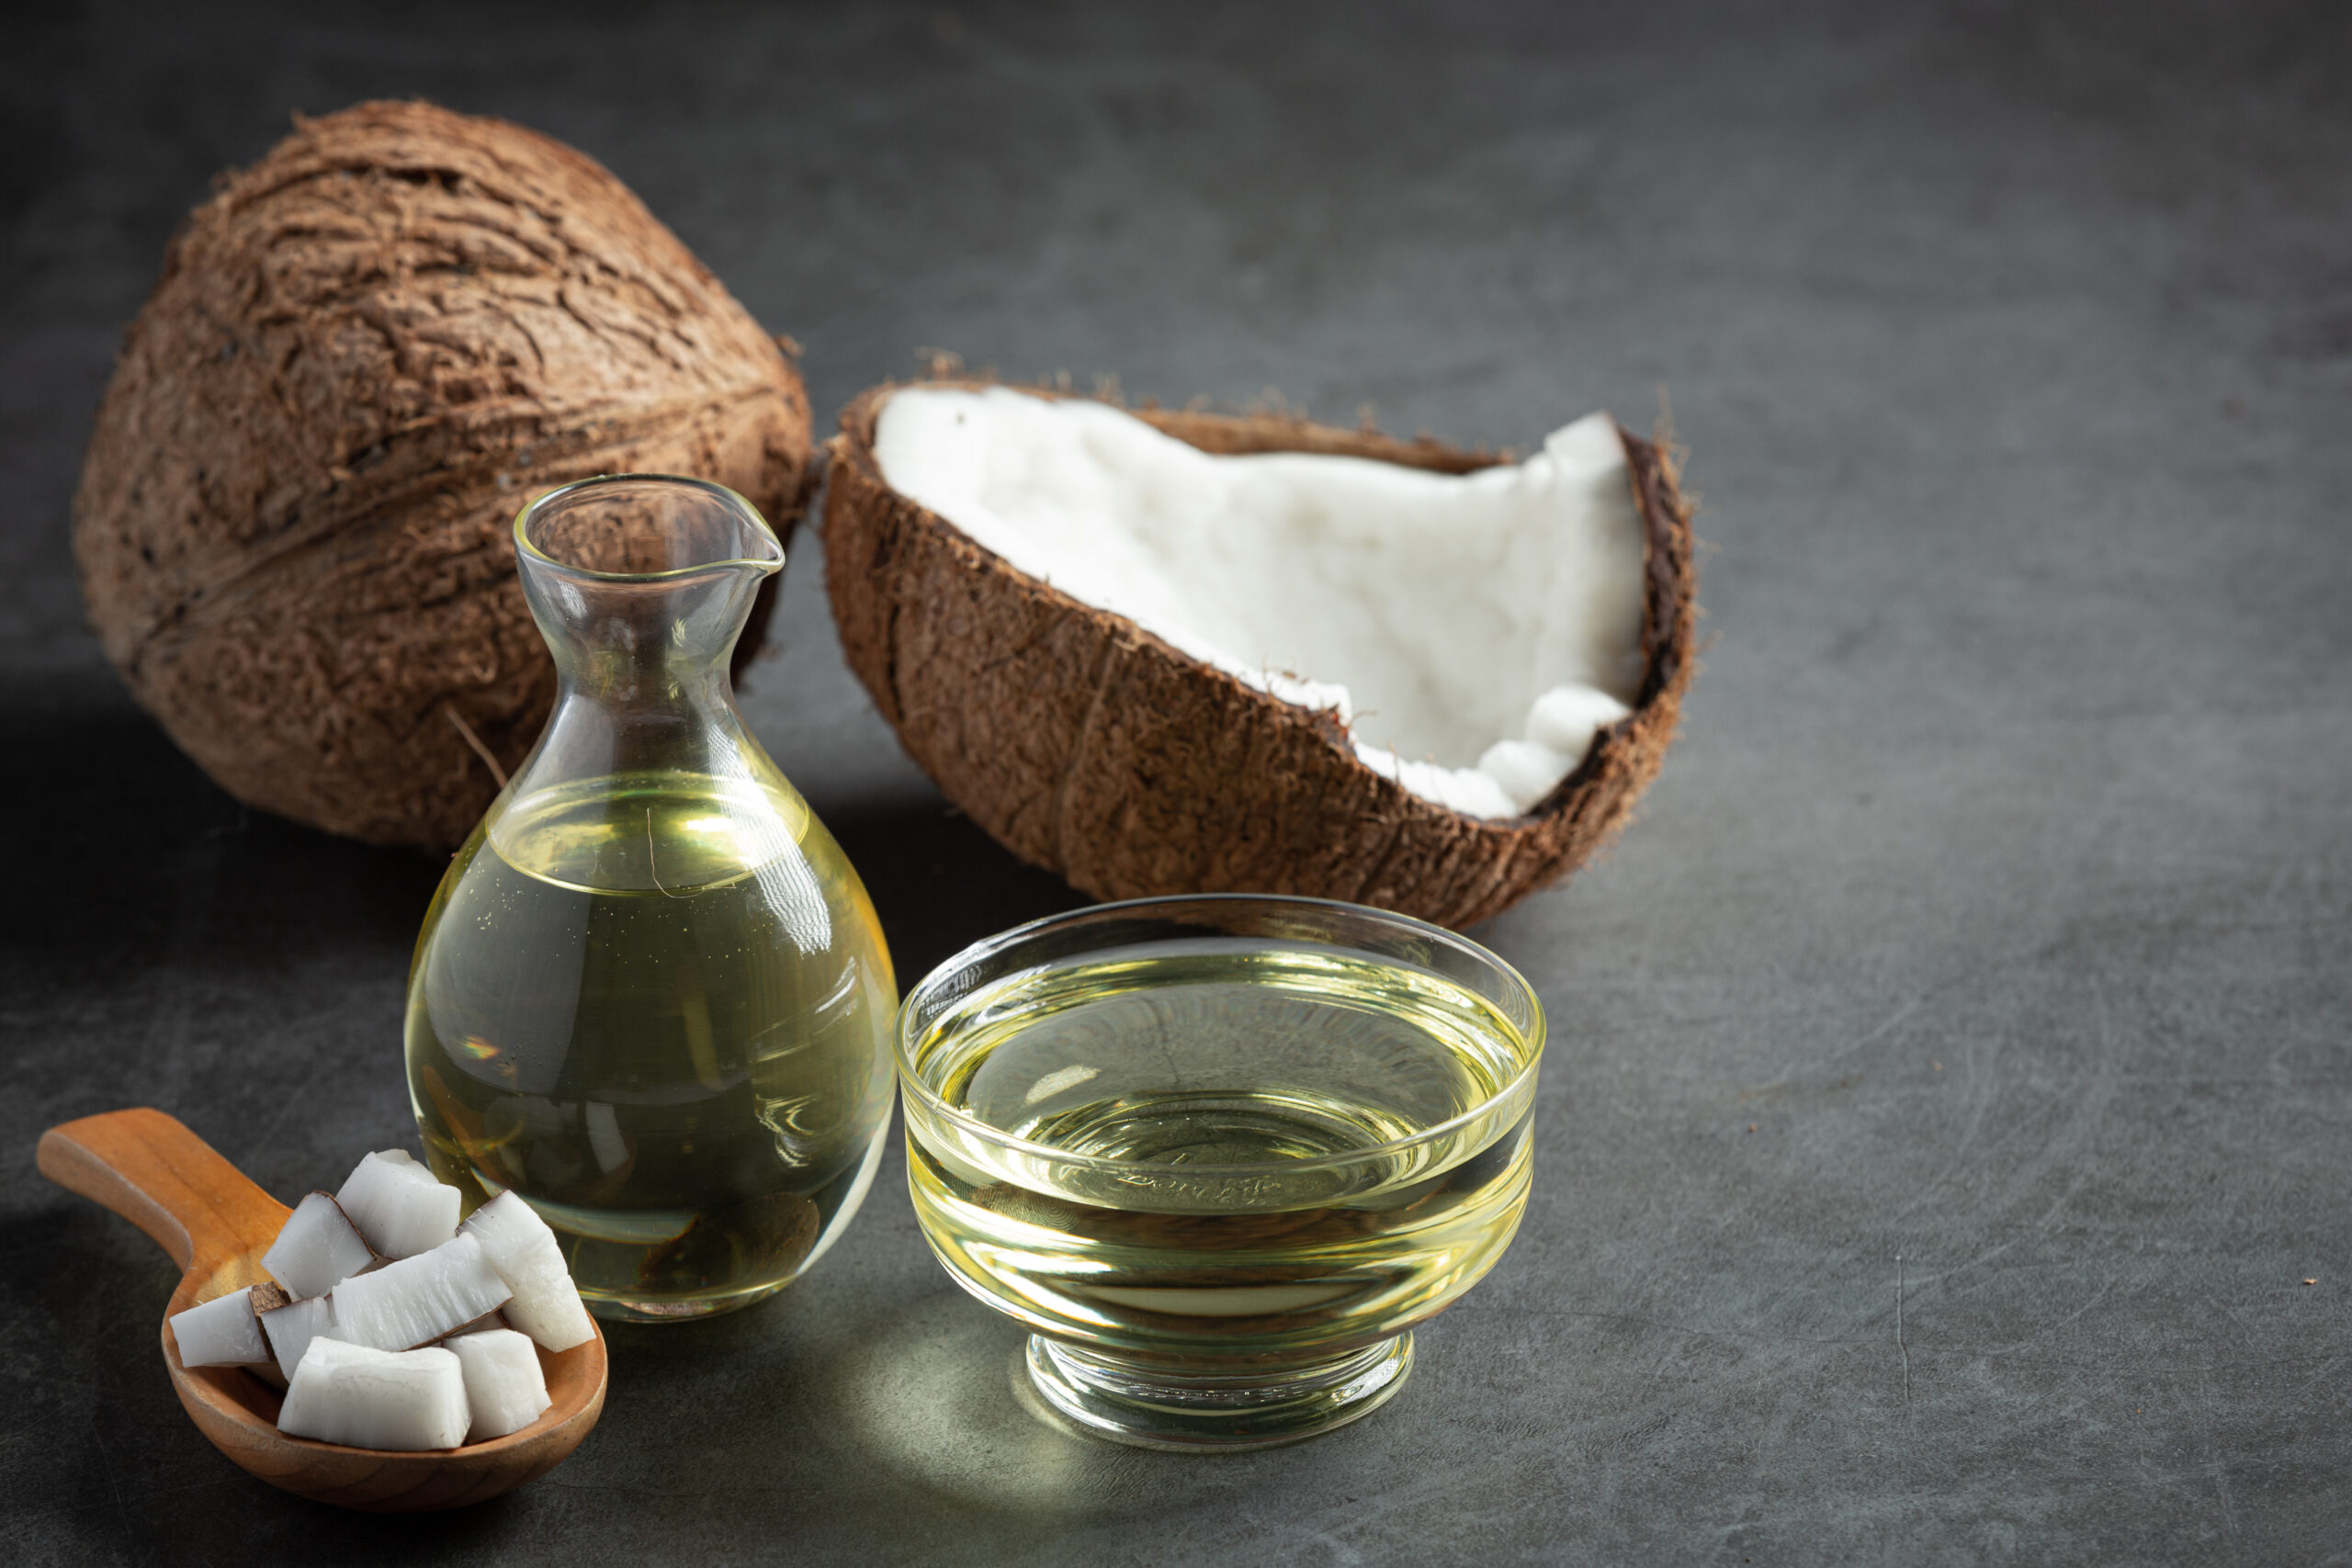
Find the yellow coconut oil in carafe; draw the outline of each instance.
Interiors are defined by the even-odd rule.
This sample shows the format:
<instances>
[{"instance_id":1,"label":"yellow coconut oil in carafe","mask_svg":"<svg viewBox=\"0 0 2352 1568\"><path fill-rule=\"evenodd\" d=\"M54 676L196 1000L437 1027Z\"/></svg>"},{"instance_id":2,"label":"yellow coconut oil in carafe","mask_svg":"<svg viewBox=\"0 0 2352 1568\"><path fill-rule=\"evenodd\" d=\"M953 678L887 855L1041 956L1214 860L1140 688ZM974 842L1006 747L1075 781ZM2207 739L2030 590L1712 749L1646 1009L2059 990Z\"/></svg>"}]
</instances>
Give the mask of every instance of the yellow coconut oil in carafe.
<instances>
[{"instance_id":1,"label":"yellow coconut oil in carafe","mask_svg":"<svg viewBox=\"0 0 2352 1568\"><path fill-rule=\"evenodd\" d=\"M897 998L889 961L870 902L842 851L741 724L708 626L698 626L680 573L594 571L526 552L524 575L565 686L547 735L452 863L428 914L412 970L405 1039L409 1083L430 1164L474 1201L514 1190L554 1227L582 1296L599 1314L651 1321L700 1315L754 1302L797 1277L839 1235L869 1185L889 1103L888 1042ZM728 591L733 560L689 568L711 594ZM562 616L573 600L627 613ZM751 554L743 546L703 541L701 553Z\"/></svg>"}]
</instances>

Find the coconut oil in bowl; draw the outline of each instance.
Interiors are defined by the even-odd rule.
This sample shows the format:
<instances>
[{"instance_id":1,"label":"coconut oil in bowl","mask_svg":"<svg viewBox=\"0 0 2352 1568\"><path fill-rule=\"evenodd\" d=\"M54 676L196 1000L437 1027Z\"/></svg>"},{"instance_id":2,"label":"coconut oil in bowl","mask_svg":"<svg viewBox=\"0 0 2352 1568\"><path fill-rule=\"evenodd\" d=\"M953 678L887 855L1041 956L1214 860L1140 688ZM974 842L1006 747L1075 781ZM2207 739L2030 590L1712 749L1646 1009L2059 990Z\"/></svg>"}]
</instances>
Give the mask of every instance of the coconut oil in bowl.
<instances>
[{"instance_id":1,"label":"coconut oil in bowl","mask_svg":"<svg viewBox=\"0 0 2352 1568\"><path fill-rule=\"evenodd\" d=\"M473 1201L517 1190L556 1231L582 1298L601 1315L656 1321L703 1315L759 1301L802 1273L840 1235L870 1183L889 1108L888 1038L896 995L888 952L867 896L836 843L742 725L727 682L728 657L758 581L782 563L774 536L740 497L696 482L626 477L568 487L527 507L516 528L526 591L556 657L562 689L547 733L452 863L427 916L412 970L406 1031L407 1073L429 1163Z\"/></svg>"},{"instance_id":2,"label":"coconut oil in bowl","mask_svg":"<svg viewBox=\"0 0 2352 1568\"><path fill-rule=\"evenodd\" d=\"M900 1072L907 1086L910 1190L927 1240L959 1285L1032 1330L1028 1366L1036 1393L1064 1417L1116 1440L1163 1448L1245 1448L1296 1440L1363 1416L1395 1392L1411 1363L1411 1326L1444 1308L1495 1265L1513 1235L1530 1186L1528 1126L1544 1022L1532 991L1498 959L1452 933L1374 910L1308 900L1214 896L1115 905L1028 926L950 961L912 994L900 1021Z\"/></svg>"}]
</instances>

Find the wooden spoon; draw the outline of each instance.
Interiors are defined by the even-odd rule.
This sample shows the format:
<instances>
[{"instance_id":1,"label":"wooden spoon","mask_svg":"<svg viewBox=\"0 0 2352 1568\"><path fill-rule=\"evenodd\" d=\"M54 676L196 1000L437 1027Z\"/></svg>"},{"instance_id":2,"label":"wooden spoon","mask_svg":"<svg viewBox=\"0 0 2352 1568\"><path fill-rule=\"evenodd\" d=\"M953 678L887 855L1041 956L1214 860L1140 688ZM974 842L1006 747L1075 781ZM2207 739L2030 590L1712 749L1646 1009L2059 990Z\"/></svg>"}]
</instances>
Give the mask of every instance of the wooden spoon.
<instances>
[{"instance_id":1,"label":"wooden spoon","mask_svg":"<svg viewBox=\"0 0 2352 1568\"><path fill-rule=\"evenodd\" d=\"M163 1356L182 1404L206 1436L239 1466L272 1485L319 1501L360 1510L391 1512L447 1509L488 1499L540 1475L567 1457L594 1427L603 1408L607 1379L607 1350L602 1336L565 1352L538 1351L552 1404L534 1424L514 1434L452 1450L400 1452L353 1448L286 1436L275 1427L281 1396L242 1368L184 1366L167 1323L161 1332ZM153 1108L92 1116L50 1129L40 1140L36 1163L50 1179L130 1219L164 1247L185 1271L165 1315L269 1278L258 1262L290 1213L181 1123Z\"/></svg>"}]
</instances>

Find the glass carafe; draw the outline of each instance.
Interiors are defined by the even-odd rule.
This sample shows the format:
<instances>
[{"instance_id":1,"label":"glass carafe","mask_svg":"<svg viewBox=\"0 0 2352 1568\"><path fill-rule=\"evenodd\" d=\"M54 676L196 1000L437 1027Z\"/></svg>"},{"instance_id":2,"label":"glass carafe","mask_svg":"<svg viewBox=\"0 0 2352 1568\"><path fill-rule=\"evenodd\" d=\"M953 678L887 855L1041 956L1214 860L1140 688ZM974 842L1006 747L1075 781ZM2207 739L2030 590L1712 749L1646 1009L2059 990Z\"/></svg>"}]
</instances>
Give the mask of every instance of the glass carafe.
<instances>
[{"instance_id":1,"label":"glass carafe","mask_svg":"<svg viewBox=\"0 0 2352 1568\"><path fill-rule=\"evenodd\" d=\"M841 850L747 729L734 702L728 663L760 583L784 562L777 538L743 498L711 483L660 476L618 476L568 486L532 502L516 520L515 547L526 601L554 656L560 692L545 733L451 863L429 908L413 963L406 1016L407 1076L429 1163L473 1202L516 1190L555 1228L584 1299L600 1315L651 1321L697 1316L750 1303L790 1282L838 1238L870 1184L889 1106L895 979L871 902Z\"/></svg>"}]
</instances>

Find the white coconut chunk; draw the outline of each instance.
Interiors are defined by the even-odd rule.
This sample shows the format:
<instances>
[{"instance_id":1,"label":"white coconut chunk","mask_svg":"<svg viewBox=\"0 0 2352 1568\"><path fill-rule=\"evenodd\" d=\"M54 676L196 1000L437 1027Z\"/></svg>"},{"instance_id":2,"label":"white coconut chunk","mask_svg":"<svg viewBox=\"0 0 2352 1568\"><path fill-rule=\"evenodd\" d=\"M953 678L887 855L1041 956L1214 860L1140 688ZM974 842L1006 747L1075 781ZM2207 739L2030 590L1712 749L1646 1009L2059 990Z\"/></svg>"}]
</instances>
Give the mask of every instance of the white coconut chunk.
<instances>
[{"instance_id":1,"label":"white coconut chunk","mask_svg":"<svg viewBox=\"0 0 2352 1568\"><path fill-rule=\"evenodd\" d=\"M289 1382L312 1342L334 1327L331 1295L296 1301L261 1313L258 1317L279 1371Z\"/></svg>"},{"instance_id":2,"label":"white coconut chunk","mask_svg":"<svg viewBox=\"0 0 2352 1568\"><path fill-rule=\"evenodd\" d=\"M550 1351L566 1350L592 1339L595 1332L569 1272L554 1232L520 1195L509 1190L482 1205L466 1222L462 1233L478 1237L492 1263L512 1290L514 1300L503 1309L510 1323Z\"/></svg>"},{"instance_id":3,"label":"white coconut chunk","mask_svg":"<svg viewBox=\"0 0 2352 1568\"><path fill-rule=\"evenodd\" d=\"M331 1194L314 1190L300 1201L262 1260L262 1265L295 1299L322 1295L344 1280L368 1267L376 1258L367 1242Z\"/></svg>"},{"instance_id":4,"label":"white coconut chunk","mask_svg":"<svg viewBox=\"0 0 2352 1568\"><path fill-rule=\"evenodd\" d=\"M394 1259L416 1256L446 1243L455 1235L460 1205L458 1190L435 1181L430 1171L401 1150L373 1153L361 1160L334 1197L373 1251Z\"/></svg>"},{"instance_id":5,"label":"white coconut chunk","mask_svg":"<svg viewBox=\"0 0 2352 1568\"><path fill-rule=\"evenodd\" d=\"M437 1348L394 1353L324 1337L315 1339L292 1376L279 1416L278 1429L288 1435L366 1449L408 1451L455 1449L465 1443L470 1416L463 1369L456 1354Z\"/></svg>"},{"instance_id":6,"label":"white coconut chunk","mask_svg":"<svg viewBox=\"0 0 2352 1568\"><path fill-rule=\"evenodd\" d=\"M271 1352L251 1301L252 1290L246 1287L171 1315L169 1321L183 1366L242 1365L270 1360Z\"/></svg>"},{"instance_id":7,"label":"white coconut chunk","mask_svg":"<svg viewBox=\"0 0 2352 1568\"><path fill-rule=\"evenodd\" d=\"M459 1359L471 1415L470 1436L477 1440L507 1435L531 1425L551 1404L536 1347L528 1337L509 1328L454 1337L446 1345Z\"/></svg>"},{"instance_id":8,"label":"white coconut chunk","mask_svg":"<svg viewBox=\"0 0 2352 1568\"><path fill-rule=\"evenodd\" d=\"M1509 817L1531 809L1581 761L1598 727L1629 712L1643 674L1645 536L1622 442L1609 415L1597 413L1555 431L1529 460L1454 476L1356 457L1307 454L1209 455L1102 403L1035 398L1012 389L913 389L893 393L878 417L874 452L886 480L1027 575L1129 620L1182 651L1283 701L1335 715L1364 763L1425 798L1474 817ZM1557 755L1492 750L1504 741L1531 742Z\"/></svg>"},{"instance_id":9,"label":"white coconut chunk","mask_svg":"<svg viewBox=\"0 0 2352 1568\"><path fill-rule=\"evenodd\" d=\"M513 1294L473 1236L461 1235L439 1247L344 1281L333 1294L335 1337L355 1344L390 1351L422 1347L504 1305Z\"/></svg>"},{"instance_id":10,"label":"white coconut chunk","mask_svg":"<svg viewBox=\"0 0 2352 1568\"><path fill-rule=\"evenodd\" d=\"M446 1345L452 1339L465 1335L513 1327L501 1310L495 1310L461 1325L437 1338L435 1343Z\"/></svg>"}]
</instances>

